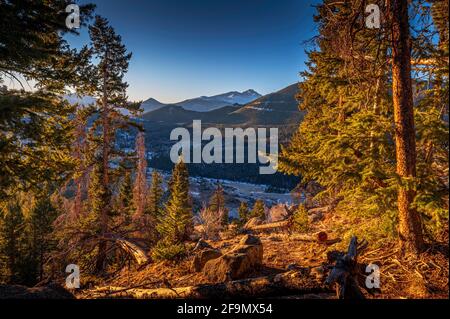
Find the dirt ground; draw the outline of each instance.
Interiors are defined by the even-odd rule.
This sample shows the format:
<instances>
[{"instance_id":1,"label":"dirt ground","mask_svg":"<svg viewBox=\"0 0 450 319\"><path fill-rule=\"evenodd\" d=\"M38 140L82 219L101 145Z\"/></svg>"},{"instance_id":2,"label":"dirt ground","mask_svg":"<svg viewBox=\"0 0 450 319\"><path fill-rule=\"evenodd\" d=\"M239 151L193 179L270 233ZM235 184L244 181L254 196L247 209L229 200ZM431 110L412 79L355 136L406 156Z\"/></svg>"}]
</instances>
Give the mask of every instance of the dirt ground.
<instances>
[{"instance_id":1,"label":"dirt ground","mask_svg":"<svg viewBox=\"0 0 450 319\"><path fill-rule=\"evenodd\" d=\"M419 256L406 256L402 254L396 240L380 238L375 241L369 242L369 246L358 258L358 262L365 264L376 264L380 270L380 292L373 295L364 292L367 298L395 299L428 298L448 298L449 294L448 282L449 278L449 239L447 230L443 232L438 241L428 245L427 251ZM263 266L248 273L248 278L254 278L286 272L288 268L295 266L313 269L315 277L324 282L327 276L326 267L320 267L327 264L327 253L334 250L346 251L349 241L344 232L342 225L346 225L350 229L356 229L355 225L362 222L351 218L330 213L322 220L310 225L309 235L315 234L320 231L326 231L329 239L343 239L339 242L332 244L319 243L315 241L304 241L305 234L298 234L281 230L268 233L261 233L255 234L261 239L263 246ZM193 286L210 283L202 274L191 271L191 266L194 255L192 254L181 261L153 263L140 268L133 266L122 270L114 276L103 282L101 286L153 288L173 288ZM224 253L238 243L244 234L237 235L232 232L224 232L219 241L206 241L213 247L219 249ZM293 296L293 298L333 298L333 294L320 296ZM81 291L77 297L82 298L90 297L85 291ZM188 244L193 248L195 243Z\"/></svg>"}]
</instances>

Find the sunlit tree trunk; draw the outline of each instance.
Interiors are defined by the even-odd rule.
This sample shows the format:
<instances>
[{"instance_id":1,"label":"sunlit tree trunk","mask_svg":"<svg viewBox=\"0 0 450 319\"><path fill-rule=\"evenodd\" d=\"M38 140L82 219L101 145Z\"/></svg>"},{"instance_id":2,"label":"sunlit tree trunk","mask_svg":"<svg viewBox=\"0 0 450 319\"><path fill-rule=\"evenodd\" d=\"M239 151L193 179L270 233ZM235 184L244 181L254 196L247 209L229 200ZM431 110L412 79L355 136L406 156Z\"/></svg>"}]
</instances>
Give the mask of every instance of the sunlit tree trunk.
<instances>
[{"instance_id":1,"label":"sunlit tree trunk","mask_svg":"<svg viewBox=\"0 0 450 319\"><path fill-rule=\"evenodd\" d=\"M412 178L416 177L416 148L414 118L412 85L411 74L411 54L408 12L408 0L392 0L391 4L392 16L392 66L393 88L393 100L394 110L397 172L402 179ZM416 193L414 189L404 185L399 188L398 195L399 229L399 233L402 244L406 251L415 252L420 252L423 248L423 243L422 225L420 216L416 209L412 206Z\"/></svg>"}]
</instances>

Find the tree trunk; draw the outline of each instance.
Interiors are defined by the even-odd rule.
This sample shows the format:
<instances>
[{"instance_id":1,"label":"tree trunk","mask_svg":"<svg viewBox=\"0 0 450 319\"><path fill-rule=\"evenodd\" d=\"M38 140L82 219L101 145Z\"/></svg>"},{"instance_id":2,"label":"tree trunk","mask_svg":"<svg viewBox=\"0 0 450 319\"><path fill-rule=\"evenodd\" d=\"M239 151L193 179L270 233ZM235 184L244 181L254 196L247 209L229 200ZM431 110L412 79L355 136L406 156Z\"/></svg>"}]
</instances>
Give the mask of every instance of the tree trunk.
<instances>
[{"instance_id":1,"label":"tree trunk","mask_svg":"<svg viewBox=\"0 0 450 319\"><path fill-rule=\"evenodd\" d=\"M408 14L408 0L393 0L391 8L392 12L392 57L393 97L395 129L397 172L402 179L412 178L416 177L416 148L414 118L412 85L411 74L411 54L409 25ZM398 196L399 226L400 239L405 250L417 253L423 249L423 240L421 219L419 214L412 204L416 195L415 190L407 186L403 185L399 187Z\"/></svg>"},{"instance_id":2,"label":"tree trunk","mask_svg":"<svg viewBox=\"0 0 450 319\"><path fill-rule=\"evenodd\" d=\"M220 299L277 297L286 296L325 293L331 296L332 290L328 287L315 279L300 274L295 272L287 272L280 274L264 277L246 279L215 284L204 284L195 286L176 288L158 288L148 289L142 288L104 287L86 291L87 298L105 298L109 297L122 298L151 299Z\"/></svg>"},{"instance_id":3,"label":"tree trunk","mask_svg":"<svg viewBox=\"0 0 450 319\"><path fill-rule=\"evenodd\" d=\"M105 198L103 198L103 205L100 218L100 228L101 236L104 237L108 231L108 218L109 196L109 147L109 136L110 132L109 125L110 118L109 120L108 96L107 83L108 79L106 62L103 68L103 85L102 108L102 127L103 131L102 160L103 161L102 178L103 188L106 192ZM96 268L97 272L101 272L104 270L106 257L107 245L107 241L100 241L98 249L98 253L96 263ZM106 52L106 60L108 57L108 52Z\"/></svg>"}]
</instances>

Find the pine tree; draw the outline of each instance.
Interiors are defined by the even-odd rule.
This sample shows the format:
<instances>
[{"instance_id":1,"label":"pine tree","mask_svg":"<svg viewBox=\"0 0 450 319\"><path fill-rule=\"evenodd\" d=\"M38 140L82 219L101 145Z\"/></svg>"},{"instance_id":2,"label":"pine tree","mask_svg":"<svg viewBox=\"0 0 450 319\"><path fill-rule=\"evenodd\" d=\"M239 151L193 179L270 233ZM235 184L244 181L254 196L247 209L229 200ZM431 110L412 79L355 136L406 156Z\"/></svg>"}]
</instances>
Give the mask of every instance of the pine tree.
<instances>
[{"instance_id":1,"label":"pine tree","mask_svg":"<svg viewBox=\"0 0 450 319\"><path fill-rule=\"evenodd\" d=\"M413 179L417 176L416 169L416 143L414 117L412 84L411 75L411 54L409 24L408 9L408 0L399 0L392 3L392 82L395 129L396 161L397 174L407 183L407 179ZM399 228L400 239L407 250L417 252L421 251L424 247L421 218L415 207L412 207L416 195L416 191L409 185L400 185L398 192Z\"/></svg>"},{"instance_id":2,"label":"pine tree","mask_svg":"<svg viewBox=\"0 0 450 319\"><path fill-rule=\"evenodd\" d=\"M29 252L30 257L29 261L32 271L31 273L34 274L34 278L30 278L30 282L34 279L35 283L44 280L44 265L50 253L54 250L56 245L55 240L52 236L53 228L53 224L59 213L52 203L48 194L45 194L37 199L37 203L30 213L28 224L29 224L29 241L30 239Z\"/></svg>"},{"instance_id":3,"label":"pine tree","mask_svg":"<svg viewBox=\"0 0 450 319\"><path fill-rule=\"evenodd\" d=\"M96 111L99 116L92 125L90 132L90 146L92 157L92 162L95 166L93 174L94 180L90 182L90 200L92 204L92 212L98 216L99 236L103 237L109 232L109 217L111 213L111 203L112 189L115 182L114 177L119 175L114 173L117 169L113 169L110 164L112 157L119 158L123 162L126 155L115 147L115 137L118 129L125 129L131 125L129 118L122 113L119 109L126 109L133 113L138 110L139 104L127 102L126 90L128 85L123 78L128 69L131 53L127 53L126 48L121 42L121 38L108 23L106 19L96 16L94 24L88 28L91 40L91 58L99 63L92 65L86 71L89 75L90 83L83 89L98 99ZM105 240L100 240L96 265L96 271L101 272L105 269L107 244Z\"/></svg>"},{"instance_id":4,"label":"pine tree","mask_svg":"<svg viewBox=\"0 0 450 319\"><path fill-rule=\"evenodd\" d=\"M222 214L222 225L224 226L228 225L229 213L228 209L225 206L225 200L224 196L223 187L219 184L210 199L208 208L211 212L215 212L217 214Z\"/></svg>"},{"instance_id":5,"label":"pine tree","mask_svg":"<svg viewBox=\"0 0 450 319\"><path fill-rule=\"evenodd\" d=\"M163 213L163 202L164 191L162 186L163 180L161 174L154 170L152 174L152 180L151 185L149 191L148 199L148 203L145 212L148 215L152 216L155 220L160 219Z\"/></svg>"},{"instance_id":6,"label":"pine tree","mask_svg":"<svg viewBox=\"0 0 450 319\"><path fill-rule=\"evenodd\" d=\"M168 202L165 206L165 211L158 224L157 229L162 239L158 243L153 252L155 257L159 259L173 259L178 257L184 253L183 245L183 241L188 238L192 230L193 224L193 219L191 199L189 193L189 183L187 167L181 159L176 165L173 171L169 185L170 193L170 197Z\"/></svg>"},{"instance_id":7,"label":"pine tree","mask_svg":"<svg viewBox=\"0 0 450 319\"><path fill-rule=\"evenodd\" d=\"M123 216L126 221L130 222L132 217L136 213L135 203L133 199L133 186L132 173L127 169L123 177L120 187L118 197L118 202L119 200L118 206L120 207L117 213L118 216Z\"/></svg>"},{"instance_id":8,"label":"pine tree","mask_svg":"<svg viewBox=\"0 0 450 319\"><path fill-rule=\"evenodd\" d=\"M308 71L301 73L305 81L300 84L299 92L300 108L307 113L288 146L282 148L279 167L281 171L302 177L302 184L316 183L320 186L314 200L323 204L337 201L336 212L366 217L368 227L372 227L372 234L379 236L398 233L397 228L400 218L411 225L420 224L415 213L406 218L401 212L402 208L415 206L421 214L427 214L435 225L449 214L443 210L446 200L443 194L448 187L440 182L448 173L440 169L448 159L448 147L443 137L448 130L443 120L442 105L432 101L420 78L413 78L414 83L424 97L414 101L416 108L414 115L417 126L413 125L411 91L404 96L408 103L399 103L398 97L393 96L393 77L411 83L411 75L406 66L393 71L386 62L398 63L401 59L389 55L400 40L412 42L415 66L425 73L430 69L419 66L422 60L429 61L436 47L435 43L426 39L433 39L426 22L421 26L416 23L424 17L415 19L414 37L410 37L404 30L397 34L397 41L394 46L391 36L392 26L399 27L398 18L394 25L391 18L393 8L401 3L397 1L391 1L392 7L387 7L380 1L374 1L383 10L382 15L387 17L384 28L370 29L365 27L364 1L344 2L324 2L317 7L316 20L319 30L315 49L309 53ZM403 136L408 142L403 151L409 154L411 164L417 147L417 176L408 173L400 179L396 165L401 162L396 156L396 148L401 147L401 142L393 142L400 131L394 129L394 123L400 124L394 111L401 104L408 107L407 133ZM409 200L398 200L395 192L407 189ZM415 11L425 17L428 13L419 4ZM414 204L410 206L412 198L412 189L417 189ZM448 87L448 77L444 77L440 87ZM429 79L437 79L436 74L429 73ZM412 143L412 134L417 136L416 142ZM419 239L419 227L414 227ZM432 160L433 164L427 162L427 158Z\"/></svg>"},{"instance_id":9,"label":"pine tree","mask_svg":"<svg viewBox=\"0 0 450 319\"><path fill-rule=\"evenodd\" d=\"M18 191L31 189L39 191L42 183L48 181L65 181L73 166L70 154L70 138L71 126L70 117L74 109L61 98L67 87L78 87L80 80L80 72L87 59L86 48L78 52L69 47L64 39L64 33L71 32L64 23L66 14L62 9L73 2L68 0L35 1L29 0L13 0L0 2L0 88L5 80L11 81L23 89L16 90L3 87L0 91L0 129L5 133L0 135L0 200L13 195ZM92 5L80 5L81 24L85 25L93 9ZM28 86L27 81L33 81L37 90L26 90Z\"/></svg>"},{"instance_id":10,"label":"pine tree","mask_svg":"<svg viewBox=\"0 0 450 319\"><path fill-rule=\"evenodd\" d=\"M254 205L250 215L253 219L254 217L259 218L264 220L266 219L265 210L265 204L263 200L257 200Z\"/></svg>"},{"instance_id":11,"label":"pine tree","mask_svg":"<svg viewBox=\"0 0 450 319\"><path fill-rule=\"evenodd\" d=\"M2 206L0 218L0 281L4 283L23 283L22 280L21 268L23 265L23 247L25 239L25 221L22 210L19 203L15 200L11 200L6 204Z\"/></svg>"},{"instance_id":12,"label":"pine tree","mask_svg":"<svg viewBox=\"0 0 450 319\"><path fill-rule=\"evenodd\" d=\"M248 208L248 206L246 202L241 202L238 211L239 223L240 225L244 225L248 220L250 216L250 212Z\"/></svg>"},{"instance_id":13,"label":"pine tree","mask_svg":"<svg viewBox=\"0 0 450 319\"><path fill-rule=\"evenodd\" d=\"M306 233L309 229L309 225L308 212L305 206L303 205L299 205L298 209L294 212L292 222L293 222L293 226L295 230L301 233Z\"/></svg>"}]
</instances>

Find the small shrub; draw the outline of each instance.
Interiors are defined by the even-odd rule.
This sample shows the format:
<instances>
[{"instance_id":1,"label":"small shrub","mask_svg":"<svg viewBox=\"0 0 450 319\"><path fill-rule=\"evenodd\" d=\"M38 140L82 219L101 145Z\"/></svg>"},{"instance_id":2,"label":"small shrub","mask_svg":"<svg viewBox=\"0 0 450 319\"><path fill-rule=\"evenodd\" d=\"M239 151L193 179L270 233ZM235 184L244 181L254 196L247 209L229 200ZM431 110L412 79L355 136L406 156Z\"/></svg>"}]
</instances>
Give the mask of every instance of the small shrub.
<instances>
[{"instance_id":1,"label":"small shrub","mask_svg":"<svg viewBox=\"0 0 450 319\"><path fill-rule=\"evenodd\" d=\"M225 212L221 208L217 211L212 210L207 208L203 208L199 214L200 219L204 229L204 233L203 235L205 239L209 239L215 241L220 239L220 232L224 229L224 225L222 221L223 221Z\"/></svg>"},{"instance_id":2,"label":"small shrub","mask_svg":"<svg viewBox=\"0 0 450 319\"><path fill-rule=\"evenodd\" d=\"M295 231L302 233L306 233L309 229L309 225L308 212L305 206L304 205L300 205L296 211L293 216L293 227Z\"/></svg>"},{"instance_id":3,"label":"small shrub","mask_svg":"<svg viewBox=\"0 0 450 319\"><path fill-rule=\"evenodd\" d=\"M173 244L163 240L162 240L157 243L152 252L152 257L156 260L160 261L165 260L172 261L182 259L186 254L186 248L183 243L177 243Z\"/></svg>"}]
</instances>

